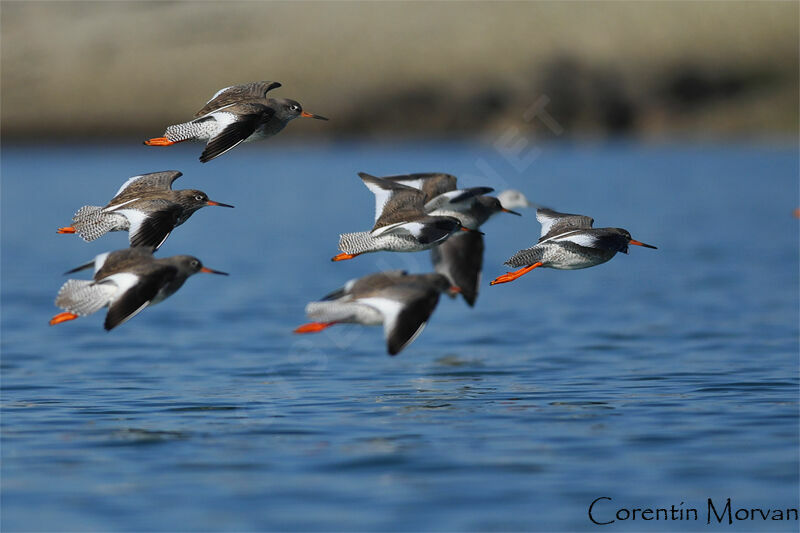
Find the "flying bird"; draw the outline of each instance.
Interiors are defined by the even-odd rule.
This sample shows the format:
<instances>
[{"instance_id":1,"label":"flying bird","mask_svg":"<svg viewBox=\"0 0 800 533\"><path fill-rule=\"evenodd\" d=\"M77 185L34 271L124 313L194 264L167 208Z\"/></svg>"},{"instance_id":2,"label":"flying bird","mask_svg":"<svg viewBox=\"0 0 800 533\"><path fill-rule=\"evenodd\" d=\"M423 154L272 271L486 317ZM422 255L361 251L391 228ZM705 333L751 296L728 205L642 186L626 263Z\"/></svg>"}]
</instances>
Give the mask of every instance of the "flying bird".
<instances>
[{"instance_id":1,"label":"flying bird","mask_svg":"<svg viewBox=\"0 0 800 533\"><path fill-rule=\"evenodd\" d=\"M395 356L415 339L422 331L436 306L441 292L455 290L445 276L436 273L411 275L403 271L385 271L349 281L345 286L329 294L319 301L309 303L306 307L307 316L315 321L296 328L294 333L314 333L339 323L356 323L364 325L383 325L388 353Z\"/></svg>"},{"instance_id":2,"label":"flying bird","mask_svg":"<svg viewBox=\"0 0 800 533\"><path fill-rule=\"evenodd\" d=\"M266 93L281 86L279 82L261 81L227 87L220 90L195 114L193 120L184 123L168 126L163 136L147 140L143 143L150 146L167 146L189 140L208 140L207 144L199 159L205 163L225 153L241 143L270 137L278 133L292 120L298 117L304 117L326 120L328 118L304 111L300 103L294 100L282 98L268 98Z\"/></svg>"},{"instance_id":3,"label":"flying bird","mask_svg":"<svg viewBox=\"0 0 800 533\"><path fill-rule=\"evenodd\" d=\"M537 209L537 219L542 225L541 236L537 244L532 247L519 251L504 263L511 267L524 267L519 270L502 275L492 281L491 285L510 282L538 267L543 267L568 270L588 268L609 261L617 252L628 253L628 245L635 245L655 249L656 247L633 239L627 230L620 228L593 228L593 219L587 216L561 213L548 209Z\"/></svg>"},{"instance_id":4,"label":"flying bird","mask_svg":"<svg viewBox=\"0 0 800 533\"><path fill-rule=\"evenodd\" d=\"M374 192L376 200L375 221L372 231L341 234L339 242L341 253L332 258L333 261L347 260L364 253L380 251L412 252L426 250L439 244L459 230L474 231L462 226L461 222L455 217L430 215L425 212L425 196L423 192L415 188L373 176L362 172L359 176L370 191Z\"/></svg>"},{"instance_id":5,"label":"flying bird","mask_svg":"<svg viewBox=\"0 0 800 533\"><path fill-rule=\"evenodd\" d=\"M383 178L420 189L425 195L425 202L424 210L430 215L451 216L459 219L463 226L475 230L479 228L494 215L503 212L515 215L521 214L505 207L501 200L501 196L506 193L516 193L508 197L519 205L525 206L527 199L517 191L505 191L496 197L486 195L494 190L488 187L476 187L464 189L457 189L457 177L443 173L416 173ZM483 262L484 242L483 235L476 231L455 234L438 246L431 249L431 258L436 271L448 277L452 284L460 288L460 293L469 306L474 306L478 294Z\"/></svg>"},{"instance_id":6,"label":"flying bird","mask_svg":"<svg viewBox=\"0 0 800 533\"><path fill-rule=\"evenodd\" d=\"M196 257L181 255L159 259L154 258L149 247L135 247L101 254L92 261L66 272L70 274L94 266L95 273L92 280L69 279L59 290L55 304L66 311L54 316L50 321L50 326L94 313L105 307L109 308L104 324L105 330L110 330L130 319L147 307L160 302L176 292L188 277L199 272L226 275L228 274L204 267Z\"/></svg>"},{"instance_id":7,"label":"flying bird","mask_svg":"<svg viewBox=\"0 0 800 533\"><path fill-rule=\"evenodd\" d=\"M161 246L175 227L182 224L196 211L205 206L234 207L230 205L210 200L204 192L192 189L172 190L172 183L183 174L178 171L164 171L135 176L125 182L106 206L83 206L73 215L72 226L58 228L57 233L64 234L78 233L85 241L92 241L111 231L128 231L130 246L148 246L156 250Z\"/></svg>"}]
</instances>

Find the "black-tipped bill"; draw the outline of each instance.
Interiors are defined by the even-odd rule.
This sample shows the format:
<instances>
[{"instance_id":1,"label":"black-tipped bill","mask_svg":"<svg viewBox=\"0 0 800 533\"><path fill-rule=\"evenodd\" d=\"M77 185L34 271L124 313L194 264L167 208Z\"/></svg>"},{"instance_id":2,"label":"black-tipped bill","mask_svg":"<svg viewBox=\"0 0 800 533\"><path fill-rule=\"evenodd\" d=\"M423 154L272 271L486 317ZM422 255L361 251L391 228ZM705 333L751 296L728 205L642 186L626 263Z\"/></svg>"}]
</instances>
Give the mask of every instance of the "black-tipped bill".
<instances>
[{"instance_id":1,"label":"black-tipped bill","mask_svg":"<svg viewBox=\"0 0 800 533\"><path fill-rule=\"evenodd\" d=\"M328 121L329 119L323 116L319 115L317 115L304 111L300 113L302 117L311 118Z\"/></svg>"},{"instance_id":2,"label":"black-tipped bill","mask_svg":"<svg viewBox=\"0 0 800 533\"><path fill-rule=\"evenodd\" d=\"M654 249L658 249L655 246L643 243L642 242L631 239L629 242L629 244L641 246L648 248Z\"/></svg>"},{"instance_id":3,"label":"black-tipped bill","mask_svg":"<svg viewBox=\"0 0 800 533\"><path fill-rule=\"evenodd\" d=\"M232 205L227 204L210 200L206 201L206 205L211 206L219 206L223 207L234 208L234 206Z\"/></svg>"},{"instance_id":4,"label":"black-tipped bill","mask_svg":"<svg viewBox=\"0 0 800 533\"><path fill-rule=\"evenodd\" d=\"M206 267L202 267L199 272L206 273L222 275L228 276L229 274L224 272L211 269Z\"/></svg>"},{"instance_id":5,"label":"black-tipped bill","mask_svg":"<svg viewBox=\"0 0 800 533\"><path fill-rule=\"evenodd\" d=\"M522 216L521 213L511 210L504 208L502 208L501 211L505 213L507 213L518 216Z\"/></svg>"}]
</instances>

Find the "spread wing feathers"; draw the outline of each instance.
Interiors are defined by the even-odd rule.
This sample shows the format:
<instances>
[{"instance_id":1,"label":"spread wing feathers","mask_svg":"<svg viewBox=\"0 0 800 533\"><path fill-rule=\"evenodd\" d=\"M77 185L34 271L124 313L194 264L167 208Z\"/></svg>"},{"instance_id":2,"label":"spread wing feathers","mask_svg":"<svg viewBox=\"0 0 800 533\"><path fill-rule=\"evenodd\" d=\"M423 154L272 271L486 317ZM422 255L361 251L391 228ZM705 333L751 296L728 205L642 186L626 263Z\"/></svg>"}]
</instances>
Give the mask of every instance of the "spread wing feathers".
<instances>
[{"instance_id":1,"label":"spread wing feathers","mask_svg":"<svg viewBox=\"0 0 800 533\"><path fill-rule=\"evenodd\" d=\"M152 254L153 250L149 247L132 247L97 256L95 263L95 280L99 282L114 274L129 271L144 272L155 259ZM103 262L98 262L101 257Z\"/></svg>"},{"instance_id":2,"label":"spread wing feathers","mask_svg":"<svg viewBox=\"0 0 800 533\"><path fill-rule=\"evenodd\" d=\"M153 275L136 276L130 273L120 273L109 276L98 283L107 284L112 283L119 286L119 295L111 304L105 320L104 326L106 330L110 330L133 317L147 307L156 296L160 288L174 278L177 272L177 268L170 266L163 266L153 270Z\"/></svg>"},{"instance_id":3,"label":"spread wing feathers","mask_svg":"<svg viewBox=\"0 0 800 533\"><path fill-rule=\"evenodd\" d=\"M217 135L210 139L200 157L200 161L205 163L227 152L242 142L255 132L262 115L258 113L251 113L253 114L242 115L228 125Z\"/></svg>"},{"instance_id":4,"label":"spread wing feathers","mask_svg":"<svg viewBox=\"0 0 800 533\"><path fill-rule=\"evenodd\" d=\"M424 194L418 189L363 173L358 174L368 189L374 194L376 199L375 224L373 230L400 221L407 221L409 218L398 218L423 214Z\"/></svg>"},{"instance_id":5,"label":"spread wing feathers","mask_svg":"<svg viewBox=\"0 0 800 533\"><path fill-rule=\"evenodd\" d=\"M449 174L441 173L416 173L412 174L391 176L383 178L398 183L422 190L425 196L425 202L429 201L441 194L456 189L457 178Z\"/></svg>"},{"instance_id":6,"label":"spread wing feathers","mask_svg":"<svg viewBox=\"0 0 800 533\"><path fill-rule=\"evenodd\" d=\"M157 250L163 243L177 224L180 216L183 211L180 205L169 202L165 202L166 205L161 209L151 213L139 223L135 230L133 224L129 233L129 238L130 246L147 246Z\"/></svg>"},{"instance_id":7,"label":"spread wing feathers","mask_svg":"<svg viewBox=\"0 0 800 533\"><path fill-rule=\"evenodd\" d=\"M380 290L393 285L401 281L408 275L406 270L388 270L368 275L354 280L350 280L344 287L344 291L354 297L363 297Z\"/></svg>"},{"instance_id":8,"label":"spread wing feathers","mask_svg":"<svg viewBox=\"0 0 800 533\"><path fill-rule=\"evenodd\" d=\"M473 188L454 190L440 194L425 204L424 207L425 212L429 213L447 206L452 206L456 209L463 207L468 207L470 204L469 200L481 195L488 194L495 189L488 187L473 187Z\"/></svg>"},{"instance_id":9,"label":"spread wing feathers","mask_svg":"<svg viewBox=\"0 0 800 533\"><path fill-rule=\"evenodd\" d=\"M281 86L279 82L262 81L245 84L232 86L224 88L215 93L202 109L195 113L194 117L200 117L226 106L237 102L249 100L257 100L266 98L266 93Z\"/></svg>"},{"instance_id":10,"label":"spread wing feathers","mask_svg":"<svg viewBox=\"0 0 800 533\"><path fill-rule=\"evenodd\" d=\"M82 280L70 279L61 287L55 301L56 306L75 314L82 316L91 314L99 310L110 303L118 292L118 286L111 284L97 284L91 280Z\"/></svg>"},{"instance_id":11,"label":"spread wing feathers","mask_svg":"<svg viewBox=\"0 0 800 533\"><path fill-rule=\"evenodd\" d=\"M426 217L417 221L411 222L399 222L373 230L372 234L374 238L385 234L411 235L421 244L432 244L446 239L458 226L457 220L443 217Z\"/></svg>"},{"instance_id":12,"label":"spread wing feathers","mask_svg":"<svg viewBox=\"0 0 800 533\"><path fill-rule=\"evenodd\" d=\"M377 296L359 300L377 309L384 315L384 334L387 341L389 355L396 355L416 338L422 331L438 302L439 294L435 289L425 289L412 285L405 285L401 284L384 290Z\"/></svg>"},{"instance_id":13,"label":"spread wing feathers","mask_svg":"<svg viewBox=\"0 0 800 533\"><path fill-rule=\"evenodd\" d=\"M593 223L593 219L587 216L561 213L548 209L537 209L537 219L542 225L540 242L566 232L574 230L591 228Z\"/></svg>"},{"instance_id":14,"label":"spread wing feathers","mask_svg":"<svg viewBox=\"0 0 800 533\"><path fill-rule=\"evenodd\" d=\"M608 251L619 252L627 249L627 240L619 235L606 233L601 230L594 230L588 233L585 230L579 233L568 234L554 238L550 242L556 242L570 250L573 250L579 253L586 253L579 248L589 248L597 250L604 250Z\"/></svg>"},{"instance_id":15,"label":"spread wing feathers","mask_svg":"<svg viewBox=\"0 0 800 533\"><path fill-rule=\"evenodd\" d=\"M65 275L77 272L89 268L94 267L94 273L98 272L104 265L108 257L112 252L106 252L98 255L91 261L74 268L64 273Z\"/></svg>"},{"instance_id":16,"label":"spread wing feathers","mask_svg":"<svg viewBox=\"0 0 800 533\"><path fill-rule=\"evenodd\" d=\"M124 192L128 195L138 195L140 191L151 190L172 190L172 183L183 174L179 171L173 171L164 171L145 174L131 177L121 186L110 203L113 204L115 198Z\"/></svg>"},{"instance_id":17,"label":"spread wing feathers","mask_svg":"<svg viewBox=\"0 0 800 533\"><path fill-rule=\"evenodd\" d=\"M445 275L453 285L460 288L460 293L469 306L474 306L479 290L482 268L484 245L483 235L476 232L460 232L431 250L431 258L436 272Z\"/></svg>"},{"instance_id":18,"label":"spread wing feathers","mask_svg":"<svg viewBox=\"0 0 800 533\"><path fill-rule=\"evenodd\" d=\"M582 247L595 248L595 247L600 248L607 247L611 244L610 239L604 239L603 235L591 233L587 233L583 229L582 231L570 232L551 238L548 242L559 243L572 243ZM604 243L604 240L609 241Z\"/></svg>"}]
</instances>

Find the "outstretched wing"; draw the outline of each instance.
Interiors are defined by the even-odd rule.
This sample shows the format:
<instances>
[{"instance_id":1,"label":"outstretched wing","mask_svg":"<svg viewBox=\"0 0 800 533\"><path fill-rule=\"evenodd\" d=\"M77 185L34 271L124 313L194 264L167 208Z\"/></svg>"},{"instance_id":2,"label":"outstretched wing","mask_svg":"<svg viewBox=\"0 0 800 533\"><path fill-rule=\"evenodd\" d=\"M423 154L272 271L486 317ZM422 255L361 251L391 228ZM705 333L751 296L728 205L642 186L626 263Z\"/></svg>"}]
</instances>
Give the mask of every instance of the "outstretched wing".
<instances>
[{"instance_id":1,"label":"outstretched wing","mask_svg":"<svg viewBox=\"0 0 800 533\"><path fill-rule=\"evenodd\" d=\"M392 181L421 190L425 196L426 203L439 195L456 189L457 178L453 175L442 173L415 173L413 174L399 175L384 177L383 179Z\"/></svg>"},{"instance_id":2,"label":"outstretched wing","mask_svg":"<svg viewBox=\"0 0 800 533\"><path fill-rule=\"evenodd\" d=\"M537 209L537 219L542 225L541 235L539 242L543 241L562 234L566 232L582 229L587 229L592 227L593 221L591 217L580 215L560 213L549 209Z\"/></svg>"},{"instance_id":3,"label":"outstretched wing","mask_svg":"<svg viewBox=\"0 0 800 533\"><path fill-rule=\"evenodd\" d=\"M99 283L117 283L124 292L110 305L104 324L105 330L110 330L132 318L150 304L162 286L172 280L177 273L177 268L170 266L163 266L159 265L146 275L139 275L128 273L114 274L104 279Z\"/></svg>"},{"instance_id":4,"label":"outstretched wing","mask_svg":"<svg viewBox=\"0 0 800 533\"><path fill-rule=\"evenodd\" d=\"M195 118L203 116L221 108L231 104L248 100L256 100L266 98L266 93L273 89L280 87L281 83L268 81L261 81L227 87L220 90L194 115Z\"/></svg>"},{"instance_id":5,"label":"outstretched wing","mask_svg":"<svg viewBox=\"0 0 800 533\"><path fill-rule=\"evenodd\" d=\"M163 203L164 205L159 209L149 213L147 217L141 219L137 225L131 224L129 232L129 238L130 246L134 247L141 246L151 247L155 252L163 243L177 224L180 216L183 211L181 205L161 200L153 202Z\"/></svg>"},{"instance_id":6,"label":"outstretched wing","mask_svg":"<svg viewBox=\"0 0 800 533\"><path fill-rule=\"evenodd\" d=\"M170 170L134 176L128 179L118 190L109 205L114 205L117 198L124 193L124 197L129 197L138 196L140 192L158 190L171 190L173 182L183 174L179 171L174 170Z\"/></svg>"},{"instance_id":7,"label":"outstretched wing","mask_svg":"<svg viewBox=\"0 0 800 533\"><path fill-rule=\"evenodd\" d=\"M477 232L459 232L431 250L431 258L436 272L445 275L453 285L460 289L460 293L469 306L473 306L477 298L481 276L484 247L483 236Z\"/></svg>"},{"instance_id":8,"label":"outstretched wing","mask_svg":"<svg viewBox=\"0 0 800 533\"><path fill-rule=\"evenodd\" d=\"M436 243L445 239L460 227L458 220L452 217L426 216L410 222L399 222L387 225L373 230L371 234L375 237L385 234L411 235L422 245Z\"/></svg>"},{"instance_id":9,"label":"outstretched wing","mask_svg":"<svg viewBox=\"0 0 800 533\"><path fill-rule=\"evenodd\" d=\"M359 176L367 187L375 196L376 202L374 231L382 227L411 220L423 214L424 194L418 189L373 176L362 172Z\"/></svg>"},{"instance_id":10,"label":"outstretched wing","mask_svg":"<svg viewBox=\"0 0 800 533\"><path fill-rule=\"evenodd\" d=\"M413 284L403 284L390 287L369 298L360 299L359 302L369 305L379 310L384 315L384 333L387 343L387 347L389 355L396 355L415 339L423 330L430 316L438 303L439 293L433 289L424 289Z\"/></svg>"},{"instance_id":11,"label":"outstretched wing","mask_svg":"<svg viewBox=\"0 0 800 533\"><path fill-rule=\"evenodd\" d=\"M423 206L426 213L430 213L438 209L449 208L457 210L468 208L472 199L478 196L491 193L494 189L489 187L473 187L473 188L454 190L440 194L429 201Z\"/></svg>"},{"instance_id":12,"label":"outstretched wing","mask_svg":"<svg viewBox=\"0 0 800 533\"><path fill-rule=\"evenodd\" d=\"M213 115L219 121L226 119L228 123L220 133L210 139L200 157L200 161L205 163L225 153L244 141L255 132L260 123L266 120L274 113L273 109L262 105L252 104L237 106L236 113L219 112ZM243 114L238 111L245 111Z\"/></svg>"}]
</instances>

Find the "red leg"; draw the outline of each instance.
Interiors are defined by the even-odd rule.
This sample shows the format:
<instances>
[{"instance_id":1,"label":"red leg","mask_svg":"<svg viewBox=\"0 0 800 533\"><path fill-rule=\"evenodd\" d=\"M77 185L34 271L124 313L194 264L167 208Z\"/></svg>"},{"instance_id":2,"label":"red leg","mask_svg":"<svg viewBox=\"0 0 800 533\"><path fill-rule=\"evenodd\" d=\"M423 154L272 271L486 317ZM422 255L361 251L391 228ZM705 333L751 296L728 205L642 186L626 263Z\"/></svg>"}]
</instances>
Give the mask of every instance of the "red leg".
<instances>
[{"instance_id":1,"label":"red leg","mask_svg":"<svg viewBox=\"0 0 800 533\"><path fill-rule=\"evenodd\" d=\"M542 266L541 261L536 263L522 268L516 271L507 273L498 277L489 284L492 285L503 283L511 282L527 273L536 268Z\"/></svg>"},{"instance_id":2,"label":"red leg","mask_svg":"<svg viewBox=\"0 0 800 533\"><path fill-rule=\"evenodd\" d=\"M335 261L334 262L338 261L349 260L361 254L359 253L353 254L341 253L332 258L331 261Z\"/></svg>"},{"instance_id":3,"label":"red leg","mask_svg":"<svg viewBox=\"0 0 800 533\"><path fill-rule=\"evenodd\" d=\"M300 326L294 330L294 333L315 333L323 330L337 323L335 322L312 322Z\"/></svg>"},{"instance_id":4,"label":"red leg","mask_svg":"<svg viewBox=\"0 0 800 533\"><path fill-rule=\"evenodd\" d=\"M52 326L64 322L68 321L73 320L79 317L79 315L73 313L67 312L63 312L56 315L51 319L49 323Z\"/></svg>"}]
</instances>

